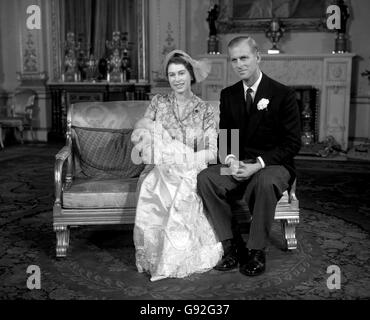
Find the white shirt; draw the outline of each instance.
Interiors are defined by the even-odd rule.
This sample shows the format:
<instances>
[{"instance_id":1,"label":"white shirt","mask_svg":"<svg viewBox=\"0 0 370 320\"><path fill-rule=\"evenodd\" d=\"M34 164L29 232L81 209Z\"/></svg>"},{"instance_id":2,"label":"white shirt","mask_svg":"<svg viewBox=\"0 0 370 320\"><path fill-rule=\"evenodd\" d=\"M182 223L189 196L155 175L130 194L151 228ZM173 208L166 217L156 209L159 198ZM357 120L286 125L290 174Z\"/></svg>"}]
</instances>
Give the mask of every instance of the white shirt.
<instances>
[{"instance_id":1,"label":"white shirt","mask_svg":"<svg viewBox=\"0 0 370 320\"><path fill-rule=\"evenodd\" d=\"M249 88L243 80L244 93L244 97L246 96L247 90L248 89L250 88L254 91L251 94L251 95L254 102L254 98L257 90L262 78L262 72L260 72L260 75L253 85L250 87Z\"/></svg>"},{"instance_id":2,"label":"white shirt","mask_svg":"<svg viewBox=\"0 0 370 320\"><path fill-rule=\"evenodd\" d=\"M251 87L248 87L244 81L243 80L244 94L244 98L246 95L246 91L247 93L248 88L250 88L254 91L251 94L253 100L254 102L255 95L262 78L262 73L260 70L260 74L258 78L255 82ZM263 169L264 167L265 169L265 164L262 158L263 157L258 156L257 159L260 163ZM225 157L225 163L230 159L232 158L237 159L235 155L231 154L230 154Z\"/></svg>"}]
</instances>

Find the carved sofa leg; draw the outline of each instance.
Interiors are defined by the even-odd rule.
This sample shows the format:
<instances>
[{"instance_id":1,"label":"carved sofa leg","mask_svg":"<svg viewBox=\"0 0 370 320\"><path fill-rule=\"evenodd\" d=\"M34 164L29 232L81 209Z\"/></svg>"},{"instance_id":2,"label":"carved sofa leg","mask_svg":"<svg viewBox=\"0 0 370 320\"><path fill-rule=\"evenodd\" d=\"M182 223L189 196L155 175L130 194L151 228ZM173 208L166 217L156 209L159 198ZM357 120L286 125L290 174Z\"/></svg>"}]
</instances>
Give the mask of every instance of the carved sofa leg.
<instances>
[{"instance_id":1,"label":"carved sofa leg","mask_svg":"<svg viewBox=\"0 0 370 320\"><path fill-rule=\"evenodd\" d=\"M299 223L299 219L295 218L291 219L285 219L281 220L282 233L283 233L284 238L285 246L287 250L292 250L297 248L297 241L295 233L295 228L298 223Z\"/></svg>"},{"instance_id":2,"label":"carved sofa leg","mask_svg":"<svg viewBox=\"0 0 370 320\"><path fill-rule=\"evenodd\" d=\"M70 231L68 226L64 225L57 225L59 226L54 226L54 230L56 233L56 241L57 239L56 248L56 256L59 257L66 257L69 244L69 235Z\"/></svg>"}]
</instances>

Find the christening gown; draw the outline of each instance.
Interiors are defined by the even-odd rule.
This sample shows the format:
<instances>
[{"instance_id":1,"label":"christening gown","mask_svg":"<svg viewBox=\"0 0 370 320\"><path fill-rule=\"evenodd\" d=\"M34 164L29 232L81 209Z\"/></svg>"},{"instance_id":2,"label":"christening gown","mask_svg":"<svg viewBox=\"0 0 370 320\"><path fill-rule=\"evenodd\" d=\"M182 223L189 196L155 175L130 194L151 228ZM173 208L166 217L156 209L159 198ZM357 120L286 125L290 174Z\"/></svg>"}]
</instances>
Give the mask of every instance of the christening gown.
<instances>
[{"instance_id":1,"label":"christening gown","mask_svg":"<svg viewBox=\"0 0 370 320\"><path fill-rule=\"evenodd\" d=\"M139 179L138 195L134 231L134 241L136 252L136 265L139 272L148 272L151 276L151 281L167 278L182 278L194 273L206 272L214 267L222 257L223 249L215 234L210 222L205 215L202 202L196 191L197 181L197 174L206 167L205 161L201 161L202 157L194 157L196 150L198 155L210 151L215 160L217 154L217 133L213 107L194 95L181 118L176 107L176 99L173 93L165 95L158 95L154 96L144 116L162 125L164 130L161 138L158 142L158 129L154 135L154 165L151 170Z\"/></svg>"}]
</instances>

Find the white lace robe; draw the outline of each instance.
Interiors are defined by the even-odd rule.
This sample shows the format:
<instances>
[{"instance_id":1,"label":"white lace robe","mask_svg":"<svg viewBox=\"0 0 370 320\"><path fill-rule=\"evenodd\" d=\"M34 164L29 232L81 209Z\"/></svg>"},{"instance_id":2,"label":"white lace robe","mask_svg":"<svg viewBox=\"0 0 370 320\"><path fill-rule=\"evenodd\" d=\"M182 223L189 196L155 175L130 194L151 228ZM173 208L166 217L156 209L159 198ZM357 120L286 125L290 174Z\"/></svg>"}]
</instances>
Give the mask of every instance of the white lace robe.
<instances>
[{"instance_id":1,"label":"white lace robe","mask_svg":"<svg viewBox=\"0 0 370 320\"><path fill-rule=\"evenodd\" d=\"M202 202L196 191L197 174L206 167L207 154L208 150L204 150L196 153L189 147L178 140L167 136L167 131L158 136L158 129L152 144L141 146L145 154L145 149L155 147L149 153L154 155L154 168L146 175L140 187L137 204L134 232L134 241L136 252L136 264L139 272L149 272L152 281L170 277L177 278L185 277L193 273L205 272L213 268L218 262L222 256L222 245L218 240L212 227L204 212ZM213 146L215 141L211 140ZM213 135L212 139L218 136Z\"/></svg>"}]
</instances>

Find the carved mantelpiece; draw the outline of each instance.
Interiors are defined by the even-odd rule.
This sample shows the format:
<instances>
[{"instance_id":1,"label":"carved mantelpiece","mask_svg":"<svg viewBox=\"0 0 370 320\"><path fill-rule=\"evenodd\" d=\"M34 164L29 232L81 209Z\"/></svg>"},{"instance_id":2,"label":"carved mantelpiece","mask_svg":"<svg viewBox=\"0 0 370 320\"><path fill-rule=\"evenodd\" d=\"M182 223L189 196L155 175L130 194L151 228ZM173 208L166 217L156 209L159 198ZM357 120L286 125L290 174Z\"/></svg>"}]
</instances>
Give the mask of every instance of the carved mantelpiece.
<instances>
[{"instance_id":1,"label":"carved mantelpiece","mask_svg":"<svg viewBox=\"0 0 370 320\"><path fill-rule=\"evenodd\" d=\"M352 58L356 55L347 53L345 54L323 54L301 55L286 54L272 55L262 54L261 68L264 73L276 80L290 86L311 86L319 90L319 141L323 141L327 136L332 135L345 151L348 147L348 133L351 85ZM238 77L233 71L227 61L227 55L203 55L199 58L207 58L212 60L212 71L210 75L202 84L202 98L206 100L218 100L221 89L238 81Z\"/></svg>"}]
</instances>

